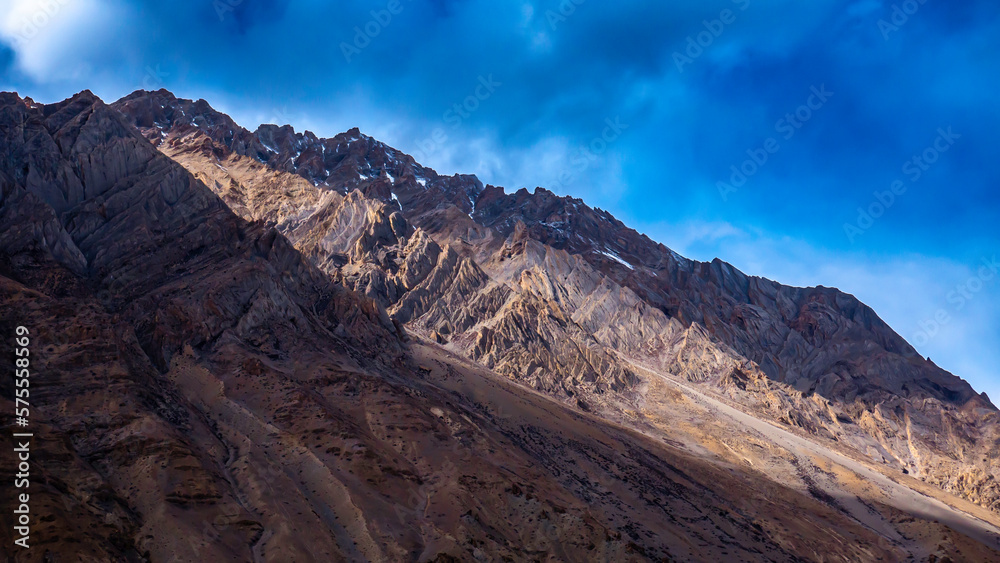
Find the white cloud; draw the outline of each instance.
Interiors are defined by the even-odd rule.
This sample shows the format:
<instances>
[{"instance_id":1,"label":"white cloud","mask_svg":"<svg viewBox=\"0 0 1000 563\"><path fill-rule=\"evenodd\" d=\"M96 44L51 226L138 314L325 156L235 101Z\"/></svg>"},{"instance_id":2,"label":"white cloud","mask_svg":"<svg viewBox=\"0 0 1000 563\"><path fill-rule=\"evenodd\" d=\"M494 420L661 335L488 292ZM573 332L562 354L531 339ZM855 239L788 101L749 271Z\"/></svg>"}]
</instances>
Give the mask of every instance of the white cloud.
<instances>
[{"instance_id":1,"label":"white cloud","mask_svg":"<svg viewBox=\"0 0 1000 563\"><path fill-rule=\"evenodd\" d=\"M88 76L93 68L85 55L102 42L95 41L80 30L106 28L112 17L111 10L94 0L8 0L0 9L0 37L14 48L17 68L36 81L43 83L64 80L79 80Z\"/></svg>"}]
</instances>

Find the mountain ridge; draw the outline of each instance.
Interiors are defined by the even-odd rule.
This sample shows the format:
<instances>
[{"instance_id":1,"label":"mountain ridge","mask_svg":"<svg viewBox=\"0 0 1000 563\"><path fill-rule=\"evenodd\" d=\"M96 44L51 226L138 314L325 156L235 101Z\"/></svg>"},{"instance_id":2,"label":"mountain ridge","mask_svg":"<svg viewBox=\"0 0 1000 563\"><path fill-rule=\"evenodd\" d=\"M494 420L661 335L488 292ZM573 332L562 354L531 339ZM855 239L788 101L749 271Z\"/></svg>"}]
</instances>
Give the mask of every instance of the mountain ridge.
<instances>
[{"instance_id":1,"label":"mountain ridge","mask_svg":"<svg viewBox=\"0 0 1000 563\"><path fill-rule=\"evenodd\" d=\"M589 257L607 267L633 269L637 266L653 269L681 270L680 265L690 266L688 273L696 269L704 276L710 276L721 285L746 286L751 279L766 284L779 283L759 276L748 276L719 258L709 262L699 262L685 258L665 246L630 228L606 211L587 207L582 200L567 196L558 196L540 186L532 192L525 187L509 194L501 187L482 184L474 175L439 176L432 169L421 166L408 155L372 139L373 143L389 158L401 160L404 168L409 165L415 177L428 173L444 184L456 182L464 183L457 190L451 185L449 200L481 226L496 228L502 236L509 236L515 227L510 218L514 210L520 210L517 220L530 219L527 226L539 232L536 236L550 246L581 254L605 251L601 256ZM290 125L264 124L251 133L214 109L204 100L193 101L178 99L166 89L155 92L137 91L116 102L115 107L130 108L130 102L151 98L192 107L200 107L212 116L222 116L225 126L240 132L231 140L222 136L221 142L239 154L254 157L271 167L297 174L318 185L331 185L330 174L318 174L308 150L316 150L310 143L321 146L371 138L364 135L356 128L327 139L319 138L310 132L296 133ZM841 296L861 307L865 325L876 327L880 345L905 357L923 359L912 346L896 333L869 307L849 293L821 286L801 288L782 286L809 297L816 295L835 300ZM558 227L545 222L544 218L566 213L567 208L583 205L592 214L591 223L577 229L592 235L613 231L614 236L585 241L568 240ZM948 390L957 401L972 401L977 396L994 409L992 404L961 379L963 390ZM678 315L687 324L684 311L672 310L669 303L657 296L649 299L671 316ZM273 145L285 147L278 151L259 150L268 144L262 141L258 145L242 139L246 136L260 138L263 133ZM390 203L393 196L379 193L376 187L362 193ZM161 130L185 126L168 119L162 125ZM135 120L140 129L150 121L145 115ZM350 182L338 189L347 193L355 187ZM656 259L649 259L650 248L660 252ZM209 136L219 142L219 135L210 127ZM455 191L465 191L467 202L456 196ZM297 152L296 158L290 158L286 152L294 147ZM642 284L638 282L629 286L634 290ZM277 131L284 135L279 139L273 136ZM134 116L137 112L128 108L127 113ZM195 127L196 114L190 123Z\"/></svg>"}]
</instances>

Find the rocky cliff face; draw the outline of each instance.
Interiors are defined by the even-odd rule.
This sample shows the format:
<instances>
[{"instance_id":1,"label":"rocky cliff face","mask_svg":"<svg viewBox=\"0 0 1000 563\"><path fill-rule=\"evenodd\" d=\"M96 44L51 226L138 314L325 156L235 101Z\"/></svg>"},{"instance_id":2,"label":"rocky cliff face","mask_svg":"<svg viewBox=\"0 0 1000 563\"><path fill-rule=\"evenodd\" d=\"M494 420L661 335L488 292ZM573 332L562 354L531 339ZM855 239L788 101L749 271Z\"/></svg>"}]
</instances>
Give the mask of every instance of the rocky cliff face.
<instances>
[{"instance_id":1,"label":"rocky cliff face","mask_svg":"<svg viewBox=\"0 0 1000 563\"><path fill-rule=\"evenodd\" d=\"M240 212L249 217L267 215L312 262L384 305L395 320L511 378L585 408L603 405L611 419L621 415L617 400L641 404L641 381L632 365L680 375L721 392L758 414L838 442L841 446L941 486L993 509L1000 509L1000 486L996 461L999 417L994 406L965 382L924 359L869 308L853 297L831 288L794 288L746 275L720 260L705 264L688 260L630 229L606 212L541 189L508 194L471 176L442 177L403 154L353 130L329 140L268 125L251 134L199 102L182 101L163 91L134 94L116 104L163 152L197 173L211 186L249 185L268 173L228 173L232 159L272 173L285 172L283 183L302 186L303 194L264 200ZM269 155L250 150L256 140L269 146L290 147ZM319 200L346 192L346 203L319 204ZM146 117L149 111L178 112L185 118ZM282 206L297 206L297 220L278 215ZM306 155L323 154L323 165L310 165ZM226 123L223 135L202 123ZM737 374L744 374L756 383L748 388Z\"/></svg>"},{"instance_id":2,"label":"rocky cliff face","mask_svg":"<svg viewBox=\"0 0 1000 563\"><path fill-rule=\"evenodd\" d=\"M995 515L913 480L889 481L871 467L908 468L910 474L996 511L997 414L962 381L921 360L866 307L835 290L789 288L743 275L723 263L693 263L627 229L608 214L541 190L508 194L468 176L444 177L355 130L328 140L270 125L249 133L204 103L179 100L164 92L139 92L109 107L87 91L59 104L45 105L0 93L0 333L22 324L33 330L35 455L36 549L16 560L208 561L698 560L813 561L1000 558ZM790 431L744 424L742 411L782 423ZM12 412L12 382L0 382L5 413ZM5 337L0 358L13 358Z\"/></svg>"}]
</instances>

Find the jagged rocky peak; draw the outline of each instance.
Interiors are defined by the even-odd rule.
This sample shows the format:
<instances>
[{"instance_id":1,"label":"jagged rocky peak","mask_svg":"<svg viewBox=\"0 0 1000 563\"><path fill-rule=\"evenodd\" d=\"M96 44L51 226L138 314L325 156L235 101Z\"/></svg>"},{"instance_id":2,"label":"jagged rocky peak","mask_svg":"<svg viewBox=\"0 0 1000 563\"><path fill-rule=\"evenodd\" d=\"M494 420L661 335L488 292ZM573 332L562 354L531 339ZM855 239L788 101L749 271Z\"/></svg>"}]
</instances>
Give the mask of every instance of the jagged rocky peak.
<instances>
[{"instance_id":1,"label":"jagged rocky peak","mask_svg":"<svg viewBox=\"0 0 1000 563\"><path fill-rule=\"evenodd\" d=\"M413 158L366 135L354 128L330 138L321 138L310 132L298 133L288 124L263 124L252 132L236 124L230 117L216 111L204 100L194 101L178 98L165 89L154 92L137 91L113 104L133 122L155 145L169 138L205 135L216 145L216 151L230 152L256 159L274 169L299 175L315 185L345 193L381 179L388 179L393 188L378 195L385 203L394 200L401 205L411 205L414 213L431 212L441 200L449 201L467 214L471 212L484 185L473 175L440 176L433 170L416 163Z\"/></svg>"},{"instance_id":2,"label":"jagged rocky peak","mask_svg":"<svg viewBox=\"0 0 1000 563\"><path fill-rule=\"evenodd\" d=\"M477 203L475 218L484 224L495 228L504 235L509 234L518 222L522 222L533 237L551 246L582 254L589 254L593 261L611 269L618 268L621 275L639 266L657 270L670 266L691 265L689 261L643 235L629 228L605 210L588 206L581 199L559 195L539 186L532 192L524 187L509 195L500 187L487 186ZM648 254L649 249L656 250L653 255Z\"/></svg>"}]
</instances>

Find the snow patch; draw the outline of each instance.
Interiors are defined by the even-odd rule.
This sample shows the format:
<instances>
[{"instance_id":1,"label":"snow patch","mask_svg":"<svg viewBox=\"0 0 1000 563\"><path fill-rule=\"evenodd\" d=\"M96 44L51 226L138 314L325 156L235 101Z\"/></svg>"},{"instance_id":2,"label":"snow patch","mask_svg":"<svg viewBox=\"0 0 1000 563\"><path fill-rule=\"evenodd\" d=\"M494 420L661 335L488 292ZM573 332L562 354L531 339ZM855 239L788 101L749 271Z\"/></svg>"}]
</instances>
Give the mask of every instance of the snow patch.
<instances>
[{"instance_id":1,"label":"snow patch","mask_svg":"<svg viewBox=\"0 0 1000 563\"><path fill-rule=\"evenodd\" d=\"M679 263L683 265L689 265L691 262L691 260L682 256L676 252L670 249L671 256Z\"/></svg>"},{"instance_id":2,"label":"snow patch","mask_svg":"<svg viewBox=\"0 0 1000 563\"><path fill-rule=\"evenodd\" d=\"M627 267L631 270L634 270L634 267L630 264L617 255L616 254L604 251L597 251L601 254L614 260Z\"/></svg>"}]
</instances>

